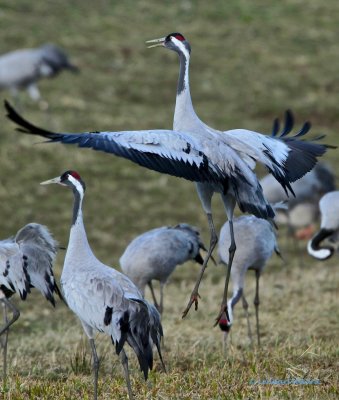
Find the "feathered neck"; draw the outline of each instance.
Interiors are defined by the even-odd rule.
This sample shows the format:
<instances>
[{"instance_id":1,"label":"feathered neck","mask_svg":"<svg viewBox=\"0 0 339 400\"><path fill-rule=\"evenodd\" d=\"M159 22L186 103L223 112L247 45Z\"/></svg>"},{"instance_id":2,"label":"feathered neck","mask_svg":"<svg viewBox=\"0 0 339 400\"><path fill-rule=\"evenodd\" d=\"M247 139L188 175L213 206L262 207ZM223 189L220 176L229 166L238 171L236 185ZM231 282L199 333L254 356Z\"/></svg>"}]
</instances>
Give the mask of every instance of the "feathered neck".
<instances>
[{"instance_id":1,"label":"feathered neck","mask_svg":"<svg viewBox=\"0 0 339 400\"><path fill-rule=\"evenodd\" d=\"M190 57L189 53L185 54L183 53L179 53L179 59L180 63L179 74L177 89L176 101L174 117L174 130L185 129L189 117L190 120L195 119L200 121L195 112L193 106L191 98L189 80L189 69Z\"/></svg>"}]
</instances>

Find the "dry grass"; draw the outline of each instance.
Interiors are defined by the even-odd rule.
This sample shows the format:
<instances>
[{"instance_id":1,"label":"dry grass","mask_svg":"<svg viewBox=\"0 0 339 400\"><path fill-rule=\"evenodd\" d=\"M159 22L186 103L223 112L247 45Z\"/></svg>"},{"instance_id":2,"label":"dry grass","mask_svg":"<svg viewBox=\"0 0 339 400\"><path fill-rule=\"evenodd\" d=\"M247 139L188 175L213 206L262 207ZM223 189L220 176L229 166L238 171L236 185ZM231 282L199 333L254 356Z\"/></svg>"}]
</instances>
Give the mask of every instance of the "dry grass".
<instances>
[{"instance_id":1,"label":"dry grass","mask_svg":"<svg viewBox=\"0 0 339 400\"><path fill-rule=\"evenodd\" d=\"M314 134L327 133L327 142L338 145L338 78L339 56L337 50L339 5L337 1L291 0L273 4L269 1L183 1L177 2L135 1L76 1L40 2L3 0L0 9L0 24L3 33L0 52L50 41L64 46L83 70L79 77L65 73L55 80L40 82L41 91L51 107L45 114L24 94L22 98L24 112L30 119L54 129L71 131L115 129L171 128L178 67L176 56L162 49L147 50L144 41L175 31L180 31L187 36L193 46L191 80L193 100L198 113L207 123L220 129L243 127L269 132L273 118L292 107L299 123L308 118L312 120ZM222 294L224 269L211 266L208 270L201 291L202 298L198 312L192 312L184 322L180 317L197 273L197 267L191 264L178 268L166 292L164 322L165 336L165 356L169 372L162 374L158 363L148 382L144 383L131 353L132 384L137 399L286 398L330 399L338 397L338 271L335 259L321 265L305 255L303 267L281 229L281 245L289 262L285 266L274 257L262 278L261 307L262 349L251 348L247 339L245 319L240 305L236 308L232 339L227 354L223 354L221 335L217 328L212 328ZM89 239L97 256L107 264L116 265L125 246L134 236L153 227L185 221L201 227L203 238L208 238L207 224L192 184L179 179L160 175L108 155L64 146L32 145L38 140L13 134L13 125L2 117L0 141L0 188L1 214L0 238L8 237L27 222L35 221L48 225L62 245L67 245L71 211L72 195L55 187L41 188L38 183L71 168L79 171L87 183L88 191L84 207ZM70 311L60 303L54 311L38 294L33 293L25 304L15 299L22 312L9 337L10 378L2 396L9 400L34 399L89 399L92 395L89 349L80 324ZM101 399L127 398L120 366L107 337L98 336L99 351L103 356L99 386ZM298 378L320 379L320 385L250 385L251 380ZM224 213L219 201L214 201L215 215L218 228L224 223ZM325 158L338 168L337 151L330 151ZM253 277L248 276L247 299L253 297ZM60 274L64 255L60 252L55 270ZM0 102L9 95L1 91Z\"/></svg>"}]
</instances>

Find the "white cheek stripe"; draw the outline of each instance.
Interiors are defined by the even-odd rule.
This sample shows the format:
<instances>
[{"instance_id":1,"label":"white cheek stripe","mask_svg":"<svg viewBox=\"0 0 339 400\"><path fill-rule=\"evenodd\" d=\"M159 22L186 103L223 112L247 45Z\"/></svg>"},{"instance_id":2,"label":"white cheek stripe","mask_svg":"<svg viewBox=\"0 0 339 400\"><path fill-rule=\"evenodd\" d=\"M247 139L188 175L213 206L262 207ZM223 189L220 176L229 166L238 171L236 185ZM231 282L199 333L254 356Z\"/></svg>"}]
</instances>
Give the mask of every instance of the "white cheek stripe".
<instances>
[{"instance_id":1,"label":"white cheek stripe","mask_svg":"<svg viewBox=\"0 0 339 400\"><path fill-rule=\"evenodd\" d=\"M68 180L73 183L73 184L76 188L78 192L82 195L84 194L82 193L84 193L82 184L75 178L71 175L69 175Z\"/></svg>"}]
</instances>

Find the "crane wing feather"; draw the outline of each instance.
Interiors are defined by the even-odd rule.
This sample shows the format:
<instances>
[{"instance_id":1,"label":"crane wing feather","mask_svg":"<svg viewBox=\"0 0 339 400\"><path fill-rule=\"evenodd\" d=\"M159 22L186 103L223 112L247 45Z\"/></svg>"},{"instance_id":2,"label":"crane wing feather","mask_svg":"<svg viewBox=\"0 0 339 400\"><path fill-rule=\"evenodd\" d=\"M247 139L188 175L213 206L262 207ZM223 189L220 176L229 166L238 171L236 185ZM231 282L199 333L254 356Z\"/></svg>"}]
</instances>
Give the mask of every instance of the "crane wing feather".
<instances>
[{"instance_id":1,"label":"crane wing feather","mask_svg":"<svg viewBox=\"0 0 339 400\"><path fill-rule=\"evenodd\" d=\"M5 106L8 112L7 117L20 126L19 130L27 134L39 135L46 138L51 142L60 142L66 144L76 144L80 147L85 147L113 154L130 160L149 169L194 181L207 182L218 182L222 179L227 178L227 174L209 159L194 140L194 139L184 133L170 130L152 130L109 132L65 133L54 133L38 127L23 118L5 100Z\"/></svg>"}]
</instances>

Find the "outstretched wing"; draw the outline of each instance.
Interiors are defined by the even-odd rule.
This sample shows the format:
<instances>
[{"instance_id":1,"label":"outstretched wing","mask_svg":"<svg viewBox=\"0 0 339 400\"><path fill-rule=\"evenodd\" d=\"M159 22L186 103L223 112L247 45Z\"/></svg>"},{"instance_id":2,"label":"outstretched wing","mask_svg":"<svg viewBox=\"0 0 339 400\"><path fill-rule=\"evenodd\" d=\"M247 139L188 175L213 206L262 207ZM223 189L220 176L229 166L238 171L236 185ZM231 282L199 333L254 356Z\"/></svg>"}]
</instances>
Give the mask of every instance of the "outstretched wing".
<instances>
[{"instance_id":1,"label":"outstretched wing","mask_svg":"<svg viewBox=\"0 0 339 400\"><path fill-rule=\"evenodd\" d=\"M7 117L21 127L17 130L27 134L39 135L46 138L51 142L60 142L66 144L76 144L80 147L87 147L96 150L114 154L118 156L126 158L140 165L152 170L193 181L206 182L217 182L227 177L225 172L211 162L201 149L194 139L184 133L170 130L152 130L109 132L65 133L54 133L38 127L32 124L19 115L7 101L5 101L5 107L8 113Z\"/></svg>"},{"instance_id":2,"label":"outstretched wing","mask_svg":"<svg viewBox=\"0 0 339 400\"><path fill-rule=\"evenodd\" d=\"M294 119L292 113L288 110L285 115L285 126L279 134L280 124L278 119L275 120L273 125L272 136L268 136L255 132L243 129L239 129L227 131L223 135L229 144L238 151L265 165L269 171L282 186L287 194L287 189L293 193L290 183L299 179L312 169L317 162L317 157L321 156L326 152L327 148L335 148L333 146L317 143L316 142L325 136L319 136L310 141L306 141L301 139L304 135L308 133L311 127L310 122L305 122L301 129L293 136L287 136L291 133L294 123Z\"/></svg>"}]
</instances>

